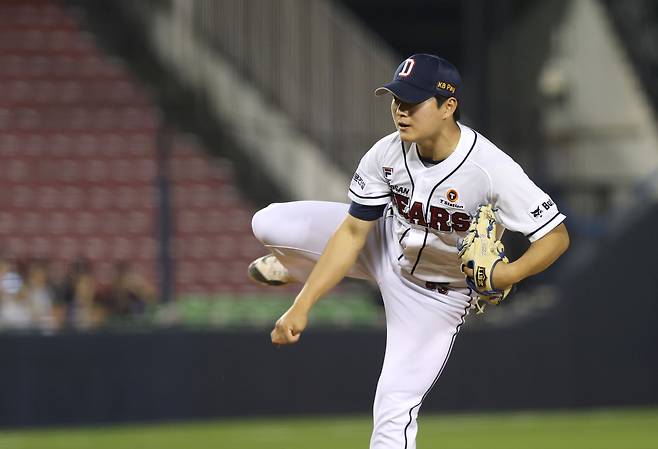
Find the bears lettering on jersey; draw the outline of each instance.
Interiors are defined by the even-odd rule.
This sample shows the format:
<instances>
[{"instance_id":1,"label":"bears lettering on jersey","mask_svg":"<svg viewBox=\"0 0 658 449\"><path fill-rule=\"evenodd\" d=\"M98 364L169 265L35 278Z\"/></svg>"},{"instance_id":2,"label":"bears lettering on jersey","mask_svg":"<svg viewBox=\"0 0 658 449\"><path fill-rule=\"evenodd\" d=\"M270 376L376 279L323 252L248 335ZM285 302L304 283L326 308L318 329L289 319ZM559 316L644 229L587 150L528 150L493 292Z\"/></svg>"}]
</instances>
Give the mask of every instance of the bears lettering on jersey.
<instances>
[{"instance_id":1,"label":"bears lettering on jersey","mask_svg":"<svg viewBox=\"0 0 658 449\"><path fill-rule=\"evenodd\" d=\"M428 226L433 229L445 232L466 232L470 224L470 215L459 211L451 213L445 208L430 205L430 221L429 225L424 218L422 203L416 201L406 212L409 201L408 197L399 193L393 193L393 200L400 214L411 223L421 226Z\"/></svg>"}]
</instances>

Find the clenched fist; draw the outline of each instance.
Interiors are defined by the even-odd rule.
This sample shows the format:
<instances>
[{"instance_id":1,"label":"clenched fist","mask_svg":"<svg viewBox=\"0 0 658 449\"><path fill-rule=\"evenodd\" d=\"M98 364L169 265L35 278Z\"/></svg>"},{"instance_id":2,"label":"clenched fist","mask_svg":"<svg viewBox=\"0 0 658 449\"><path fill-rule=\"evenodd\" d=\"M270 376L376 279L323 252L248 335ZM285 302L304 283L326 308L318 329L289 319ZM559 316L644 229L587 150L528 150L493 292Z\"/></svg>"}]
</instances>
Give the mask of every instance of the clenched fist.
<instances>
[{"instance_id":1,"label":"clenched fist","mask_svg":"<svg viewBox=\"0 0 658 449\"><path fill-rule=\"evenodd\" d=\"M271 340L274 345L283 345L296 343L300 339L301 333L306 327L308 319L308 313L293 304L277 321L274 328L271 333Z\"/></svg>"}]
</instances>

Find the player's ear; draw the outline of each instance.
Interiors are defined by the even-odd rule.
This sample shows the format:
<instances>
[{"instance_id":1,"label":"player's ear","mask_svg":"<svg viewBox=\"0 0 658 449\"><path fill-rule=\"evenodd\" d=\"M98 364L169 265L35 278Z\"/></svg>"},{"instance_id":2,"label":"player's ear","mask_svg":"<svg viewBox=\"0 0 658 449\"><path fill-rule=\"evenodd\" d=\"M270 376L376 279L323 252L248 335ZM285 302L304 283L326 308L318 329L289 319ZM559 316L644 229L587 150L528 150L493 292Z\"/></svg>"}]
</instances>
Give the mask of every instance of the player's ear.
<instances>
[{"instance_id":1,"label":"player's ear","mask_svg":"<svg viewBox=\"0 0 658 449\"><path fill-rule=\"evenodd\" d=\"M458 106L458 102L456 98L454 97L449 97L445 102L445 114L444 118L446 119L453 115L456 110Z\"/></svg>"}]
</instances>

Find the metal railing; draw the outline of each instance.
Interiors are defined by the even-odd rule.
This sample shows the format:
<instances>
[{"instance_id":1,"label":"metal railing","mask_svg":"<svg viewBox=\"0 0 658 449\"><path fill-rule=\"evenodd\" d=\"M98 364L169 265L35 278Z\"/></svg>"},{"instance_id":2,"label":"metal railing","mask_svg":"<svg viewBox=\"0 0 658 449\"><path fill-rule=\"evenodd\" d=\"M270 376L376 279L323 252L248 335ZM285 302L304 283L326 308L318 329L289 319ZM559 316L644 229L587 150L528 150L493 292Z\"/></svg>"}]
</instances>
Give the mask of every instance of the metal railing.
<instances>
[{"instance_id":1,"label":"metal railing","mask_svg":"<svg viewBox=\"0 0 658 449\"><path fill-rule=\"evenodd\" d=\"M379 138L393 131L386 100L374 97L373 90L391 77L399 59L378 38L366 31L345 11L334 2L323 0L198 0L194 1L174 0L170 3L174 13L188 21L196 33L196 38L231 60L243 76L258 87L274 105L286 112L306 135L328 153L330 159L350 172L362 154Z\"/></svg>"}]
</instances>

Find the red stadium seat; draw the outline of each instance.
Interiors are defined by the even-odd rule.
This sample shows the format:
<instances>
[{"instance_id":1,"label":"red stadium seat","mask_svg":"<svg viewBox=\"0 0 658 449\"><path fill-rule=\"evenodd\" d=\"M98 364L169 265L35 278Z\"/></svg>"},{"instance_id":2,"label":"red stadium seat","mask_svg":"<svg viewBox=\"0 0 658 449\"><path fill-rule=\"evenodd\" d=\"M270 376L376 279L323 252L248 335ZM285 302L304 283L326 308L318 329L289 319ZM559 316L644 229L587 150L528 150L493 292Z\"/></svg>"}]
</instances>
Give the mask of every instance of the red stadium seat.
<instances>
[{"instance_id":1,"label":"red stadium seat","mask_svg":"<svg viewBox=\"0 0 658 449\"><path fill-rule=\"evenodd\" d=\"M46 0L6 0L0 3L0 174L0 193L5 203L0 211L0 241L10 252L27 257L44 257L65 263L83 255L94 262L95 274L101 282L109 282L117 260L137 260L141 270L154 282L157 250L156 134L162 115L150 100L148 92L135 82L121 60L104 54L96 47L94 37L81 30L76 19L57 2ZM245 277L245 266L264 251L250 233L251 209L235 185L233 164L225 159L213 159L194 136L173 131L171 157L172 202L175 232L173 240L177 293L217 294L258 291Z\"/></svg>"}]
</instances>

